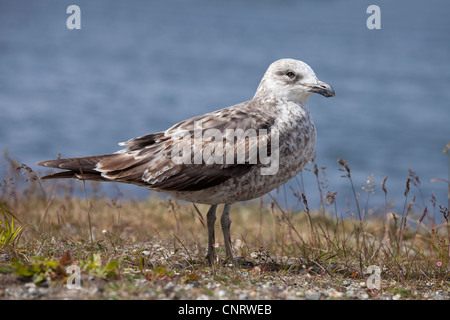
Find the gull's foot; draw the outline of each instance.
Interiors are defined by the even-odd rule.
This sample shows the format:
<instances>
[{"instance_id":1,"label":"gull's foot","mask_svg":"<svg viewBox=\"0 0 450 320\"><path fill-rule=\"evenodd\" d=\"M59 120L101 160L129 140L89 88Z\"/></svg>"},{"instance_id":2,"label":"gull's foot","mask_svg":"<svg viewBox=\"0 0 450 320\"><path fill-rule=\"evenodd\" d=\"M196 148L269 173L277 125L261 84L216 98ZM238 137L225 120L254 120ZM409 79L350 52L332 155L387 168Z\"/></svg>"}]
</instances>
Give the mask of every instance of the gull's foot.
<instances>
[{"instance_id":1,"label":"gull's foot","mask_svg":"<svg viewBox=\"0 0 450 320\"><path fill-rule=\"evenodd\" d=\"M214 253L208 253L205 257L206 263L211 266L215 266L214 265L216 258Z\"/></svg>"}]
</instances>

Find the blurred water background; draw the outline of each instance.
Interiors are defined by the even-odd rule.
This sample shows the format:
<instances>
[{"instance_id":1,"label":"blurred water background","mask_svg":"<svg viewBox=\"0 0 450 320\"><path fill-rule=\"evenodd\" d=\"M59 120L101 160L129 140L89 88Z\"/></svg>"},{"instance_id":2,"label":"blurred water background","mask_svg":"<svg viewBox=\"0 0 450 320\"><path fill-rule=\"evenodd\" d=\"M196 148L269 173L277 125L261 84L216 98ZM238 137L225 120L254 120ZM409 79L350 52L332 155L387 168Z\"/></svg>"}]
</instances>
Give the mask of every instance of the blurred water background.
<instances>
[{"instance_id":1,"label":"blurred water background","mask_svg":"<svg viewBox=\"0 0 450 320\"><path fill-rule=\"evenodd\" d=\"M341 157L349 163L357 192L367 195L360 187L366 184L366 178L374 174L375 189L370 199L370 207L382 208L385 198L380 186L382 179L387 176L388 199L398 211L403 207L405 184L409 168L419 176L425 205L430 207L429 197L433 192L439 204L447 205L447 185L441 182L431 183L431 178L448 178L449 157L441 152L450 137L450 2L436 0L358 1L346 0L298 1L230 0L112 1L100 0L52 1L48 0L30 1L1 0L0 5L0 148L34 169L46 171L34 165L37 161L55 158L59 152L64 158L110 153L118 150L117 142L165 129L180 120L251 99L264 72L271 62L286 57L300 59L311 65L320 79L332 85L337 93L331 100L314 94L308 102L318 131L316 164L326 168L328 191L337 191L339 210L343 213L347 207L346 201L354 202L349 180L343 178L336 160ZM311 208L319 207L317 184L311 170L302 175ZM370 30L366 27L367 7L376 3L381 9L381 30ZM81 30L70 30L66 28L67 6L77 4L81 10ZM145 197L149 192L143 188L119 185L126 196ZM292 206L298 201L286 187L286 201ZM298 190L298 179L287 184Z\"/></svg>"}]
</instances>

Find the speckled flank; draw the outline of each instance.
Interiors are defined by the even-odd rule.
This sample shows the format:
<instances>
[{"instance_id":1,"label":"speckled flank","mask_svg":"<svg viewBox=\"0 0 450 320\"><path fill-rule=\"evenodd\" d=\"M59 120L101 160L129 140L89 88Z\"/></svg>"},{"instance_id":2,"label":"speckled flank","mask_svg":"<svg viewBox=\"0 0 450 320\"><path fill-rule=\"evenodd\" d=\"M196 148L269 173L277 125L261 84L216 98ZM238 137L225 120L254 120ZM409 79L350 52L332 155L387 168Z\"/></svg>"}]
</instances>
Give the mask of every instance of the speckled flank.
<instances>
[{"instance_id":1,"label":"speckled flank","mask_svg":"<svg viewBox=\"0 0 450 320\"><path fill-rule=\"evenodd\" d=\"M200 203L212 204L231 203L253 199L261 196L282 185L298 174L301 170L313 156L316 137L315 127L312 121L310 114L305 107L292 102L281 100L274 100L269 103L261 105L271 105L276 107L265 111L276 119L273 126L279 130L280 147L279 152L279 166L277 174L273 175L262 175L260 171L263 165L260 164L255 166L248 172L242 176L238 177L233 177L219 185L206 189L190 192L168 192L180 199Z\"/></svg>"}]
</instances>

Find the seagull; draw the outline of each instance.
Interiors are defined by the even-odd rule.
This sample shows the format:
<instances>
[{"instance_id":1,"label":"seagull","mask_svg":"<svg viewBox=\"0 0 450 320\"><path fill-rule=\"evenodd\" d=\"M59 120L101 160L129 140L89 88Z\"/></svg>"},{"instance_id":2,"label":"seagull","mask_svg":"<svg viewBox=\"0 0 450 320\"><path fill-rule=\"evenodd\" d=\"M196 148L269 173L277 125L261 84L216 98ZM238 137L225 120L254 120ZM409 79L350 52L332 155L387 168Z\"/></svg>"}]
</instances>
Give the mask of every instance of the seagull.
<instances>
[{"instance_id":1,"label":"seagull","mask_svg":"<svg viewBox=\"0 0 450 320\"><path fill-rule=\"evenodd\" d=\"M313 157L316 140L316 129L306 104L309 97L314 93L331 98L336 94L331 86L319 80L310 66L300 60L282 59L274 62L269 66L251 100L182 121L161 132L152 133L120 143L124 148L112 154L75 158L60 159L37 162L37 165L66 170L45 176L40 179L71 178L82 180L109 181L139 185L191 202L211 205L207 213L208 245L206 259L213 266L215 259L214 249L216 212L218 205L225 205L220 220L223 234L226 257L224 261L234 262L230 234L230 207L233 203L258 198L277 188L298 174Z\"/></svg>"}]
</instances>

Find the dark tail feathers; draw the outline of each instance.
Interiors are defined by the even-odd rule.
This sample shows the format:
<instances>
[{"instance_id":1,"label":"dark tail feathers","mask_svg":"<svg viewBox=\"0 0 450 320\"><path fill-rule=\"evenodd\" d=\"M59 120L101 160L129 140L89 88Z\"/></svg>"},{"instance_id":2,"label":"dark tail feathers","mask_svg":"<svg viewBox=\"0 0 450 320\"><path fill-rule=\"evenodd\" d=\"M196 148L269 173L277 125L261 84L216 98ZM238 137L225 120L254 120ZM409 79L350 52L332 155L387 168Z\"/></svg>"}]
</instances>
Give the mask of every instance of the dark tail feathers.
<instances>
[{"instance_id":1,"label":"dark tail feathers","mask_svg":"<svg viewBox=\"0 0 450 320\"><path fill-rule=\"evenodd\" d=\"M105 180L101 175L101 173L95 170L96 167L99 162L107 158L114 156L114 154L108 154L110 155L90 156L92 157L76 158L61 159L42 161L35 164L42 166L61 169L69 170L41 177L41 179L68 178L73 178L83 180Z\"/></svg>"}]
</instances>

